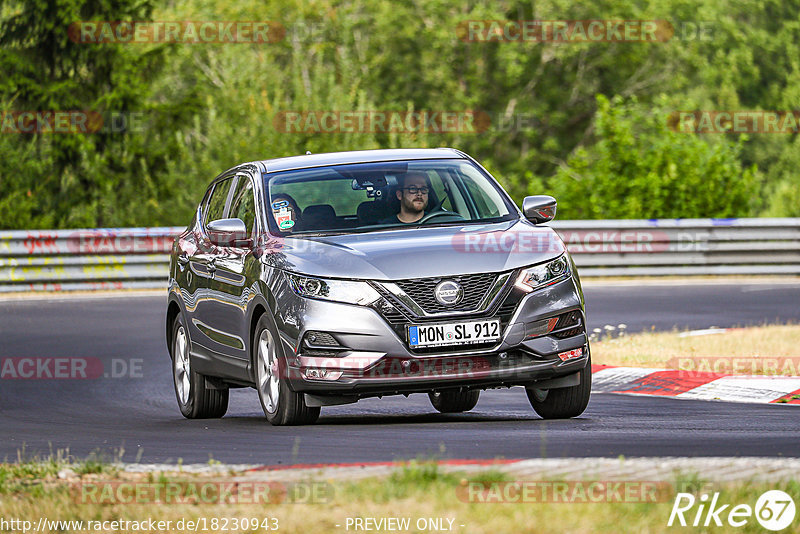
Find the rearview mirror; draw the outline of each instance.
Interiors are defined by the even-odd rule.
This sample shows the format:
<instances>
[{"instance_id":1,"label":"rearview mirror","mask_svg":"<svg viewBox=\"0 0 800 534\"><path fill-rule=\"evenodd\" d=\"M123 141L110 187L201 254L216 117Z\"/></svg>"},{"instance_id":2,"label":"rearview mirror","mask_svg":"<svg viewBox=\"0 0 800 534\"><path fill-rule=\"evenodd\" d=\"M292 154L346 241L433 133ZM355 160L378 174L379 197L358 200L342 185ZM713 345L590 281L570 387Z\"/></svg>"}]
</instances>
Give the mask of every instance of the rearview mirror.
<instances>
[{"instance_id":1,"label":"rearview mirror","mask_svg":"<svg viewBox=\"0 0 800 534\"><path fill-rule=\"evenodd\" d=\"M553 220L556 214L557 206L557 202L555 198L547 195L526 196L523 201L523 213L526 218L535 224L545 223Z\"/></svg>"},{"instance_id":2,"label":"rearview mirror","mask_svg":"<svg viewBox=\"0 0 800 534\"><path fill-rule=\"evenodd\" d=\"M252 241L249 236L244 222L240 219L236 218L217 219L207 224L207 229L209 238L212 243L219 246L240 247L248 247L252 245Z\"/></svg>"}]
</instances>

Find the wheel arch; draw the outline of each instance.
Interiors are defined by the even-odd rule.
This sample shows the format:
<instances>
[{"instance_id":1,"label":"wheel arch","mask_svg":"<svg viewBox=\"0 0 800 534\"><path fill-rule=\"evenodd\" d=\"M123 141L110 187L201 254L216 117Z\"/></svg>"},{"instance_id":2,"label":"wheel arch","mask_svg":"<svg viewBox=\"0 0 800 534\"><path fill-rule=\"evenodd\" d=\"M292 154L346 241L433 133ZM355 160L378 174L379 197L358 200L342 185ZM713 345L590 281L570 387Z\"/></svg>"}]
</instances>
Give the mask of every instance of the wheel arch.
<instances>
[{"instance_id":1,"label":"wheel arch","mask_svg":"<svg viewBox=\"0 0 800 534\"><path fill-rule=\"evenodd\" d=\"M170 357L172 357L172 343L173 325L175 320L182 312L180 305L175 298L170 298L169 301L166 316L166 322L165 326L167 347Z\"/></svg>"},{"instance_id":2,"label":"wheel arch","mask_svg":"<svg viewBox=\"0 0 800 534\"><path fill-rule=\"evenodd\" d=\"M275 303L270 294L265 295L260 293L251 301L248 323L248 338L246 341L248 349L249 360L248 365L248 373L252 381L255 383L255 370L254 363L255 353L253 341L258 323L263 315L267 315L278 336L276 340L281 355L285 356L279 330L275 316Z\"/></svg>"}]
</instances>

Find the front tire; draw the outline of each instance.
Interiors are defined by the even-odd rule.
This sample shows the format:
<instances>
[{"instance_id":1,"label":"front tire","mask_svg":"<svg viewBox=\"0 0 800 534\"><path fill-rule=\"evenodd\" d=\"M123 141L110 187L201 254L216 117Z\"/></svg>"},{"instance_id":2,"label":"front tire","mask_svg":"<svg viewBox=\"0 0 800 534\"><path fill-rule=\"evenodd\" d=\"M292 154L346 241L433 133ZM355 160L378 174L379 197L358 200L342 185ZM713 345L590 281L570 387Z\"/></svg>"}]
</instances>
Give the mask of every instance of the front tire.
<instances>
[{"instance_id":1,"label":"front tire","mask_svg":"<svg viewBox=\"0 0 800 534\"><path fill-rule=\"evenodd\" d=\"M582 414L586 408L590 398L592 374L591 369L591 360L589 359L584 368L580 372L580 384L575 386L546 390L526 388L527 397L534 411L544 419L560 419L576 417Z\"/></svg>"},{"instance_id":2,"label":"front tire","mask_svg":"<svg viewBox=\"0 0 800 534\"><path fill-rule=\"evenodd\" d=\"M179 313L173 324L172 339L173 380L178 404L183 416L189 419L220 418L224 416L227 411L229 399L229 389L211 389L206 382L205 376L198 373L192 369L189 349L190 345L188 334Z\"/></svg>"},{"instance_id":3,"label":"front tire","mask_svg":"<svg viewBox=\"0 0 800 534\"><path fill-rule=\"evenodd\" d=\"M286 374L287 365L280 355L281 351L279 344L280 339L270 323L266 315L262 315L256 327L252 346L255 373L256 387L261 405L268 421L275 426L309 424L313 423L318 419L320 412L320 407L308 407L305 403L303 394L292 391L288 386Z\"/></svg>"},{"instance_id":4,"label":"front tire","mask_svg":"<svg viewBox=\"0 0 800 534\"><path fill-rule=\"evenodd\" d=\"M468 391L456 391L434 392L428 394L431 403L435 409L441 413L458 413L468 411L474 408L479 400L480 390L472 390Z\"/></svg>"}]
</instances>

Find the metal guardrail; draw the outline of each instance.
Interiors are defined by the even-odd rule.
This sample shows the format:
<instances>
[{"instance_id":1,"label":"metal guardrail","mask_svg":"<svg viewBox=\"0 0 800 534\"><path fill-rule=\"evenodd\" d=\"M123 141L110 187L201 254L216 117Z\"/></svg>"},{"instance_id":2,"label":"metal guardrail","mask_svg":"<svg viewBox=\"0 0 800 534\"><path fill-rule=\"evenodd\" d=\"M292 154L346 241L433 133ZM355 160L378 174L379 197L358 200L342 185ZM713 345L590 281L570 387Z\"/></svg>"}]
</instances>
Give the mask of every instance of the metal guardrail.
<instances>
[{"instance_id":1,"label":"metal guardrail","mask_svg":"<svg viewBox=\"0 0 800 534\"><path fill-rule=\"evenodd\" d=\"M564 239L578 266L582 277L611 276L660 276L669 275L684 276L707 275L800 275L800 218L738 218L734 219L678 219L567 221L554 221L550 224Z\"/></svg>"},{"instance_id":2,"label":"metal guardrail","mask_svg":"<svg viewBox=\"0 0 800 534\"><path fill-rule=\"evenodd\" d=\"M178 227L161 227L157 228L113 228L105 229L0 231L0 292L40 290L56 291L149 288L165 288L168 274L169 253L174 239L183 229Z\"/></svg>"},{"instance_id":3,"label":"metal guardrail","mask_svg":"<svg viewBox=\"0 0 800 534\"><path fill-rule=\"evenodd\" d=\"M549 224L562 236L578 265L582 277L614 276L775 275L800 275L800 218L775 219L698 219L652 220L554 221ZM176 227L124 228L81 230L0 231L0 292L43 290L63 291L76 290L147 288L165 288L168 268L168 256L174 237L184 229Z\"/></svg>"}]
</instances>

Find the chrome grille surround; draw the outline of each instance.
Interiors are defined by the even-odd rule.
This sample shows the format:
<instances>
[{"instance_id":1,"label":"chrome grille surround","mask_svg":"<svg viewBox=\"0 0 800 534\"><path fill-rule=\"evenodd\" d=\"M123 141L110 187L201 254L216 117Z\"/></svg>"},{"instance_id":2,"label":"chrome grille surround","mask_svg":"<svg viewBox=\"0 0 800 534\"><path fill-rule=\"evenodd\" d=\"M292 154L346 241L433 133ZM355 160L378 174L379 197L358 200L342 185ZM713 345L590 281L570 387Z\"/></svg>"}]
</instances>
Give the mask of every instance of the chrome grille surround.
<instances>
[{"instance_id":1,"label":"chrome grille surround","mask_svg":"<svg viewBox=\"0 0 800 534\"><path fill-rule=\"evenodd\" d=\"M391 299L397 305L401 305L413 316L423 318L481 313L489 309L510 279L513 271L499 273L483 273L430 278L411 279L389 282L375 282L374 284L380 292ZM464 295L460 302L452 307L441 304L436 300L434 291L438 284L448 280L452 280L460 284L464 290Z\"/></svg>"}]
</instances>

